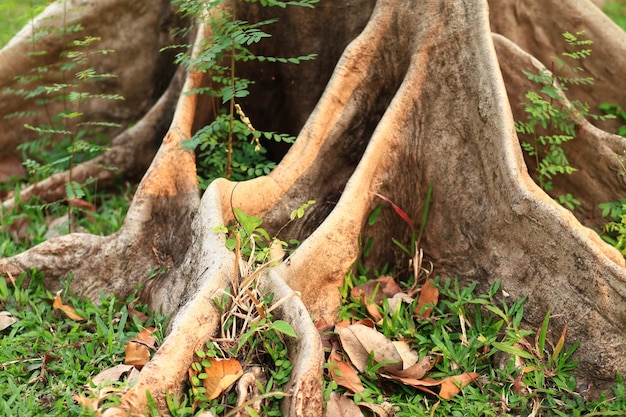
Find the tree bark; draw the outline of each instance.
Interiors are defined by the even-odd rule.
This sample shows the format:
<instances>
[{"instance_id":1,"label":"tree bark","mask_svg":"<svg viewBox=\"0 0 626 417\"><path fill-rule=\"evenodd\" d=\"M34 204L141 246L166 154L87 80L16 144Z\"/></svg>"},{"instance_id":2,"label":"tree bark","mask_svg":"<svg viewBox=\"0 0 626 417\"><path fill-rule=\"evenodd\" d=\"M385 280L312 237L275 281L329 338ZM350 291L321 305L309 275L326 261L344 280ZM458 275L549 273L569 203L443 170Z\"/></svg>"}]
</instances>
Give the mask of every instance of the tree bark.
<instances>
[{"instance_id":1,"label":"tree bark","mask_svg":"<svg viewBox=\"0 0 626 417\"><path fill-rule=\"evenodd\" d=\"M311 198L318 201L302 220L281 231L281 238L299 238L303 243L286 261L268 270L263 282L275 292L299 291L298 307L282 309L285 319L294 323L301 340L312 343L290 347L301 360L293 377L294 394L284 402L288 416L321 414L320 353L317 335L302 320L303 312L330 322L335 319L343 277L360 257L359 236L373 236L375 244L366 262L371 265L407 261L390 240L410 241L410 230L390 208L384 209L376 225L367 227L367 217L381 201L377 193L395 201L419 226L429 186L434 190L421 246L439 276L479 282L482 289L499 279L511 298L529 297L526 309L528 324L535 327L549 311L563 315L570 340L580 340L578 378L600 385L626 369L623 351L626 338L626 275L624 258L584 225L597 221L596 203L623 198L626 189L611 156L626 149L623 139L578 120L578 135L566 152L580 172L555 185L555 192L570 190L584 203L576 216L559 205L531 180L513 125L525 92L531 89L520 70L550 64L549 55L560 46L560 35L570 23L586 29L596 45L587 70L597 79L594 88L572 92L574 98L596 104L609 101L624 104L623 56L626 35L615 28L590 1L526 2L521 10L515 1L493 2L489 11L487 1L419 1L383 0L361 3L347 0L321 3L314 15L286 14L287 25L303 28L302 33L289 29L289 45L325 44L348 43L340 58L338 48L330 48L316 64L291 67L249 66L243 70L260 78L259 90L268 89L271 106L264 106L260 90L247 102L253 119L264 119L269 129L300 130L296 141L272 174L242 183L215 180L201 198L196 190L194 157L179 146L208 115L200 113L203 97L181 94L169 129L139 187L122 230L109 238L75 234L53 239L12 258L0 260L0 273L13 275L32 268L43 271L50 287L73 272L72 290L96 297L99 291L124 293L141 283L151 307L176 314L163 345L141 373L137 384L123 398L123 409L144 412L148 388L163 412L166 392L180 392L193 353L217 328L220 317L211 299L234 278L234 255L224 248L224 238L214 227L232 221L232 207L263 218L270 233L278 232L293 210ZM183 90L202 84L202 75L189 72ZM149 269L166 266L166 273L146 283ZM266 54L283 55L279 37ZM303 398L311 398L315 406L306 407ZM350 22L342 27L336 19Z\"/></svg>"}]
</instances>

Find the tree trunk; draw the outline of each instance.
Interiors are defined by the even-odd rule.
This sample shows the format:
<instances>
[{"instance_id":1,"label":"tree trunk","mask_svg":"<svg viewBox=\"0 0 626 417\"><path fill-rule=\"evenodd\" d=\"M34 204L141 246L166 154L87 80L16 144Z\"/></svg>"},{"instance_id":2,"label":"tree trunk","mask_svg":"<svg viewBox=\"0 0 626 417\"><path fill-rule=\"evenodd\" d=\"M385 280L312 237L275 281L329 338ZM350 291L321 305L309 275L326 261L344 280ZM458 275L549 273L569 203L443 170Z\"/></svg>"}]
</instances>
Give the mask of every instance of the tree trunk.
<instances>
[{"instance_id":1,"label":"tree trunk","mask_svg":"<svg viewBox=\"0 0 626 417\"><path fill-rule=\"evenodd\" d=\"M384 209L376 225L367 227L367 217L380 202L377 192L398 204L416 223L422 218L427 192L432 184L433 194L421 247L437 275L479 282L483 288L500 279L511 298L529 297L526 310L529 325L538 325L547 311L564 316L570 340L580 340L578 377L584 381L607 382L626 369L623 352L626 335L626 277L624 258L584 225L597 221L596 204L622 198L626 189L613 155L626 149L625 140L581 120L577 122L577 137L566 150L578 172L555 184L555 196L566 190L583 202L575 217L539 188L530 177L512 121L523 116L518 104L531 87L520 70L550 64L550 55L559 50L561 32L584 29L595 44L587 69L597 80L592 89L572 90L572 98L591 103L612 102L624 105L625 35L588 0L515 2L511 0L492 2L490 11L486 1L421 1L381 0L358 2L346 0L320 3L315 12L286 11L276 29L283 30L262 50L266 56L320 52L319 60L296 67L248 64L243 73L260 82L245 106L251 118L263 128L299 132L297 140L272 174L239 184L217 179L200 198L196 189L194 156L180 146L206 118L201 96L180 94L169 130L139 186L122 230L109 237L74 234L52 239L17 256L0 260L0 272L8 276L33 268L43 271L50 288L73 272L72 290L97 298L100 290L124 294L141 283L151 307L175 314L167 338L151 362L142 371L136 386L122 398L125 409L143 412L148 388L162 410L166 391L179 393L195 350L218 329L219 314L211 299L233 280L235 259L214 227L232 221L232 207L263 218L270 233L278 232L293 210L311 198L317 201L302 220L281 231L281 239L299 238L303 244L283 263L268 269L262 284L278 293L300 292L281 313L296 326L300 344L289 347L298 359L292 380L293 394L284 405L289 416L321 414L321 345L307 315L333 322L340 299L338 288L359 257L359 236L374 236L374 247L366 262L373 266L404 259L390 238L409 242L410 232L391 208ZM153 97L154 71L129 74L133 83L149 86L138 96ZM133 34L154 30L157 21L134 18ZM111 0L100 2L98 13L132 12ZM182 92L202 84L202 74L189 72ZM146 283L150 269L166 266L166 273ZM266 13L244 3L242 13ZM149 61L158 62L156 47ZM123 70L127 62L122 59L116 64ZM150 118L150 111L135 126Z\"/></svg>"}]
</instances>

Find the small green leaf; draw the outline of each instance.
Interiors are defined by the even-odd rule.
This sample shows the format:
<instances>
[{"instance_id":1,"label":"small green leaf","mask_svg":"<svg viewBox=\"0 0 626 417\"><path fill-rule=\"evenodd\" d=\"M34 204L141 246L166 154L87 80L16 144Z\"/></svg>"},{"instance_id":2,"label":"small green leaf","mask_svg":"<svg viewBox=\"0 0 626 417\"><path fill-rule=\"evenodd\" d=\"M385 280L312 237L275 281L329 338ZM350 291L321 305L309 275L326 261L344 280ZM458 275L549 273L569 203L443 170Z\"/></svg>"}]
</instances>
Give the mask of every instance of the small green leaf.
<instances>
[{"instance_id":1,"label":"small green leaf","mask_svg":"<svg viewBox=\"0 0 626 417\"><path fill-rule=\"evenodd\" d=\"M285 321L281 320L277 320L273 322L272 322L270 326L273 330L277 331L284 334L295 338L297 336L294 330L290 324Z\"/></svg>"}]
</instances>

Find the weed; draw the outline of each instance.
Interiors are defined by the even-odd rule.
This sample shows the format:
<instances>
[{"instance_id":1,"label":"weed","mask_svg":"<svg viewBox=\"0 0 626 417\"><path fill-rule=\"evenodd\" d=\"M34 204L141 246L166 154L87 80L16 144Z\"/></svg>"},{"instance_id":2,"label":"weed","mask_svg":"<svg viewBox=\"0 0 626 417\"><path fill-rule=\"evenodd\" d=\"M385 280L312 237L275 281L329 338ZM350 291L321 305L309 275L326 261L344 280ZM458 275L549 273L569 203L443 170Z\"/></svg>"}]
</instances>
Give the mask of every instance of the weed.
<instances>
[{"instance_id":1,"label":"weed","mask_svg":"<svg viewBox=\"0 0 626 417\"><path fill-rule=\"evenodd\" d=\"M18 277L13 285L7 285L4 279L0 280L0 309L10 313L19 320L3 331L3 335L0 339L0 384L3 392L0 404L0 414L8 416L28 416L61 415L85 416L94 414L75 401L75 396L85 389L89 391L91 378L114 363L119 363L124 357L124 345L146 326L162 323L164 319L159 316L142 323L131 310L129 300L119 300L112 296L102 298L100 304L96 305L88 300L74 296L65 291L61 294L64 302L72 306L85 320L75 321L66 316L62 311L54 307L53 301L55 297L43 287L41 274L35 272ZM146 306L133 305L132 311L146 312Z\"/></svg>"},{"instance_id":2,"label":"weed","mask_svg":"<svg viewBox=\"0 0 626 417\"><path fill-rule=\"evenodd\" d=\"M267 174L275 167L275 162L268 159L262 141L270 141L292 143L294 138L288 135L274 132L263 132L256 130L237 100L249 95L249 86L253 81L236 76L236 67L238 62L253 61L297 64L314 58L315 54L296 57L269 57L256 55L248 48L271 36L263 28L277 21L273 19L252 23L238 19L236 13L237 1L231 1L227 6L224 0L213 0L202 2L195 0L175 0L174 4L178 5L183 15L206 16L206 24L211 30L211 34L204 41L202 50L195 58L186 53L178 54L177 62L186 64L189 69L210 74L210 85L191 92L193 94L205 94L214 99L213 108L217 110L213 122L197 131L184 145L188 149L197 149L199 160L199 184L204 190L213 179L220 177L236 180L241 180ZM246 3L258 2L263 6L275 6L282 7L291 6L312 7L319 0L277 1L260 0Z\"/></svg>"},{"instance_id":3,"label":"weed","mask_svg":"<svg viewBox=\"0 0 626 417\"><path fill-rule=\"evenodd\" d=\"M523 72L528 79L542 87L537 91L528 91L525 96L528 101L522 104L526 113L526 121L515 121L515 126L518 133L530 137L530 141L522 141L521 146L527 154L535 159L534 177L540 187L546 191L552 190L554 175L573 174L577 169L570 165L562 145L575 138L575 120L588 117L603 120L611 115L601 116L590 113L588 105L577 100L566 101L565 93L571 85L593 85L593 77L586 77L577 75L585 70L578 63L590 56L592 41L582 38L584 31L574 33L564 32L563 37L571 52L561 52L562 57L552 56L551 72L544 68L537 73ZM568 193L555 198L558 203L573 211L581 203L572 194Z\"/></svg>"}]
</instances>

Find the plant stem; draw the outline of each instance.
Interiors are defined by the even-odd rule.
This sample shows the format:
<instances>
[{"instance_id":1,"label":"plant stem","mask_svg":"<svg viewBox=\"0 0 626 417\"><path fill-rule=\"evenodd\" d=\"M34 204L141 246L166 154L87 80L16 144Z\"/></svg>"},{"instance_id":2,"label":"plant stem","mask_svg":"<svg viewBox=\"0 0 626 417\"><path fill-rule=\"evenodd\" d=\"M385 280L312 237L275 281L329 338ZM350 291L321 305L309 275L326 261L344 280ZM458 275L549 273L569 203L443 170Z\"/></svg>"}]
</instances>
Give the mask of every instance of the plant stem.
<instances>
[{"instance_id":1,"label":"plant stem","mask_svg":"<svg viewBox=\"0 0 626 417\"><path fill-rule=\"evenodd\" d=\"M231 45L230 79L232 92L232 96L229 105L229 121L228 144L227 156L226 179L230 179L231 175L232 167L233 139L235 103L235 41L233 38ZM236 12L237 0L232 0L232 22L236 22Z\"/></svg>"}]
</instances>

